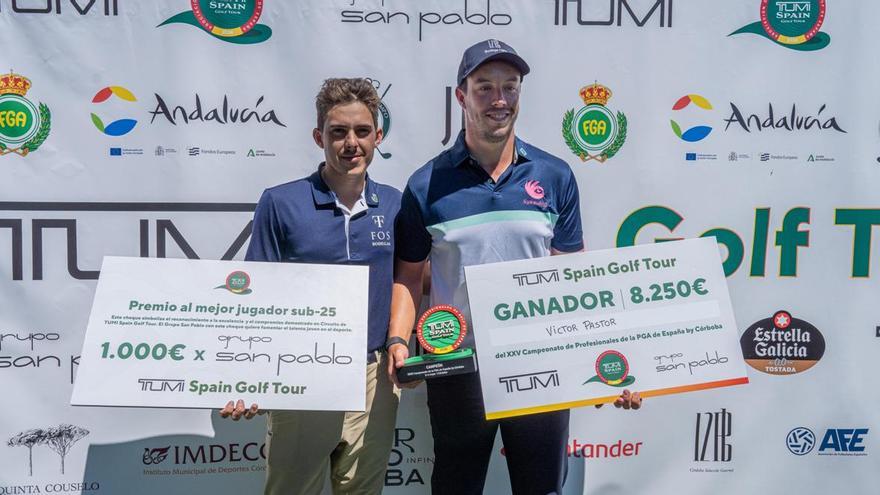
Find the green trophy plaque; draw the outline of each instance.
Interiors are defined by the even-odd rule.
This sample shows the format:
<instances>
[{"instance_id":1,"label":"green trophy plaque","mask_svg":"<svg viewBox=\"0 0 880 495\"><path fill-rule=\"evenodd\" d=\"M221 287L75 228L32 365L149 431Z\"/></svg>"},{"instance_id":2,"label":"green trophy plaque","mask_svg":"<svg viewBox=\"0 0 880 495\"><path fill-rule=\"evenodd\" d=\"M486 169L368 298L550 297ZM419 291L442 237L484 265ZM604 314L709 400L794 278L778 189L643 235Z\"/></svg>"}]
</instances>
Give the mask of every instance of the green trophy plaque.
<instances>
[{"instance_id":1,"label":"green trophy plaque","mask_svg":"<svg viewBox=\"0 0 880 495\"><path fill-rule=\"evenodd\" d=\"M416 328L418 342L426 354L406 359L404 366L396 371L399 382L406 382L475 372L477 368L475 354L471 348L459 349L467 333L467 325L465 319L455 307L440 304L429 309L419 318Z\"/></svg>"}]
</instances>

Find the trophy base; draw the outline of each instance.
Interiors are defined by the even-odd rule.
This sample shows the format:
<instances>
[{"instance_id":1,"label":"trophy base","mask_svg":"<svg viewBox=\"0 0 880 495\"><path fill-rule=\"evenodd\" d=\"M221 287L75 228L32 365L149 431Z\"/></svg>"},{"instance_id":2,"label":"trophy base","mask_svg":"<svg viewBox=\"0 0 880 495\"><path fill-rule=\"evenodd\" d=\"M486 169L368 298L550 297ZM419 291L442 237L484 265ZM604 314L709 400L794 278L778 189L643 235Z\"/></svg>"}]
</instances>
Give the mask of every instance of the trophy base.
<instances>
[{"instance_id":1,"label":"trophy base","mask_svg":"<svg viewBox=\"0 0 880 495\"><path fill-rule=\"evenodd\" d=\"M407 359L403 367L397 370L397 378L402 383L428 379L476 372L477 368L476 357L473 349L463 349L445 354L428 354Z\"/></svg>"}]
</instances>

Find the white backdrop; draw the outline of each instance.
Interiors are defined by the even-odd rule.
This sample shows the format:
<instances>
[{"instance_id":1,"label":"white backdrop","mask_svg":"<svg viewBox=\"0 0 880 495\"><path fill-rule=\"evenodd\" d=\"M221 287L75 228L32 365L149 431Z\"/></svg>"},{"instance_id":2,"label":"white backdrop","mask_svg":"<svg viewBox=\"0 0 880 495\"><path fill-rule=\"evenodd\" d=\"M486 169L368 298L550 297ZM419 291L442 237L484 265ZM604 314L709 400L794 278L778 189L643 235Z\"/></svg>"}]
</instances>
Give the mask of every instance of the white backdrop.
<instances>
[{"instance_id":1,"label":"white backdrop","mask_svg":"<svg viewBox=\"0 0 880 495\"><path fill-rule=\"evenodd\" d=\"M443 148L460 127L460 110L446 107L462 50L476 41L495 36L513 45L533 68L524 81L518 135L568 161L578 179L588 250L669 238L717 235L725 247L731 295L740 332L782 310L817 328L826 343L820 360L804 372L776 375L749 368L750 385L650 400L639 413L589 408L572 412L567 494L825 492L877 493L878 387L880 241L871 237L880 221L877 81L880 77L874 21L880 13L877 2L828 0L821 32L831 43L815 51L791 49L754 33L727 35L760 19L761 0L418 0L267 0L249 43L226 42L191 24L163 22L192 8L187 0L0 0L0 67L31 79L26 99L51 111L50 133L41 147L24 156L13 152L0 156L0 381L6 411L0 421L0 493L255 493L261 489L264 422L230 423L206 412L69 407L68 403L101 258L108 255L242 259L253 207L263 188L309 174L323 157L310 136L315 123L313 99L324 77L365 76L375 80L387 111L388 135L370 169L373 178L401 188L411 172ZM617 154L605 162L579 160L567 147L560 128L565 111L582 108L579 89L596 81L612 90L606 107L627 116L627 138ZM423 388L405 392L387 480L388 493L427 493L433 457ZM491 463L487 493L510 492L500 451ZM672 132L671 119L684 131L697 125L713 128L703 140L688 143ZM111 121L136 120L132 131L115 137ZM232 122L234 109L256 109L258 118ZM686 94L710 102L672 108ZM104 101L92 101L108 85L126 88L113 93ZM797 127L814 117L825 126ZM93 121L92 113L106 126L103 133Z\"/></svg>"}]
</instances>

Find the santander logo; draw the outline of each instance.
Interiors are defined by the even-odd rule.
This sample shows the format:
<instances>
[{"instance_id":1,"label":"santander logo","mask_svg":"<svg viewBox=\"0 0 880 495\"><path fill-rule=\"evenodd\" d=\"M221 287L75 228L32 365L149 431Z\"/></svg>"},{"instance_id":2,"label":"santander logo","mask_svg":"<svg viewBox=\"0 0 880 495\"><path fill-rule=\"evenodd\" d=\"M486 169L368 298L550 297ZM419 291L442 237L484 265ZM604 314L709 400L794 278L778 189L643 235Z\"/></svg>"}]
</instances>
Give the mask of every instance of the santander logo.
<instances>
[{"instance_id":1,"label":"santander logo","mask_svg":"<svg viewBox=\"0 0 880 495\"><path fill-rule=\"evenodd\" d=\"M532 180L526 182L524 186L526 192L532 199L536 200L540 200L544 198L544 189L540 185L539 181Z\"/></svg>"}]
</instances>

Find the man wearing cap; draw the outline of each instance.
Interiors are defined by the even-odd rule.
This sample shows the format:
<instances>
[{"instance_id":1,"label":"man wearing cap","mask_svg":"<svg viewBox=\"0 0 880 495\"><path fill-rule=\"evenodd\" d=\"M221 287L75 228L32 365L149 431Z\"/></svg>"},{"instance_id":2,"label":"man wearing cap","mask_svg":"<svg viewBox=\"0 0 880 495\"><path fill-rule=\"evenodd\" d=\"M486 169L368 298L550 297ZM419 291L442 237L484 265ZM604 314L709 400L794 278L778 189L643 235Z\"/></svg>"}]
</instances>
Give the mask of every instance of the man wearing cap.
<instances>
[{"instance_id":1,"label":"man wearing cap","mask_svg":"<svg viewBox=\"0 0 880 495\"><path fill-rule=\"evenodd\" d=\"M459 66L456 96L465 116L465 127L455 144L412 174L404 191L396 228L395 272L388 343L390 377L396 381L395 373L408 356L407 343L421 298L421 274L426 259L431 259L431 305L448 304L457 307L470 320L463 266L540 257L584 250L578 190L573 173L565 162L517 138L514 133L522 79L531 69L511 46L492 38L467 48ZM427 380L427 388L435 454L432 494L481 494L496 433L500 429L514 495L561 493L567 467L568 410L486 421L478 373L475 373ZM638 409L640 396L624 391L615 406ZM473 336L469 334L463 346L473 346Z\"/></svg>"}]
</instances>

